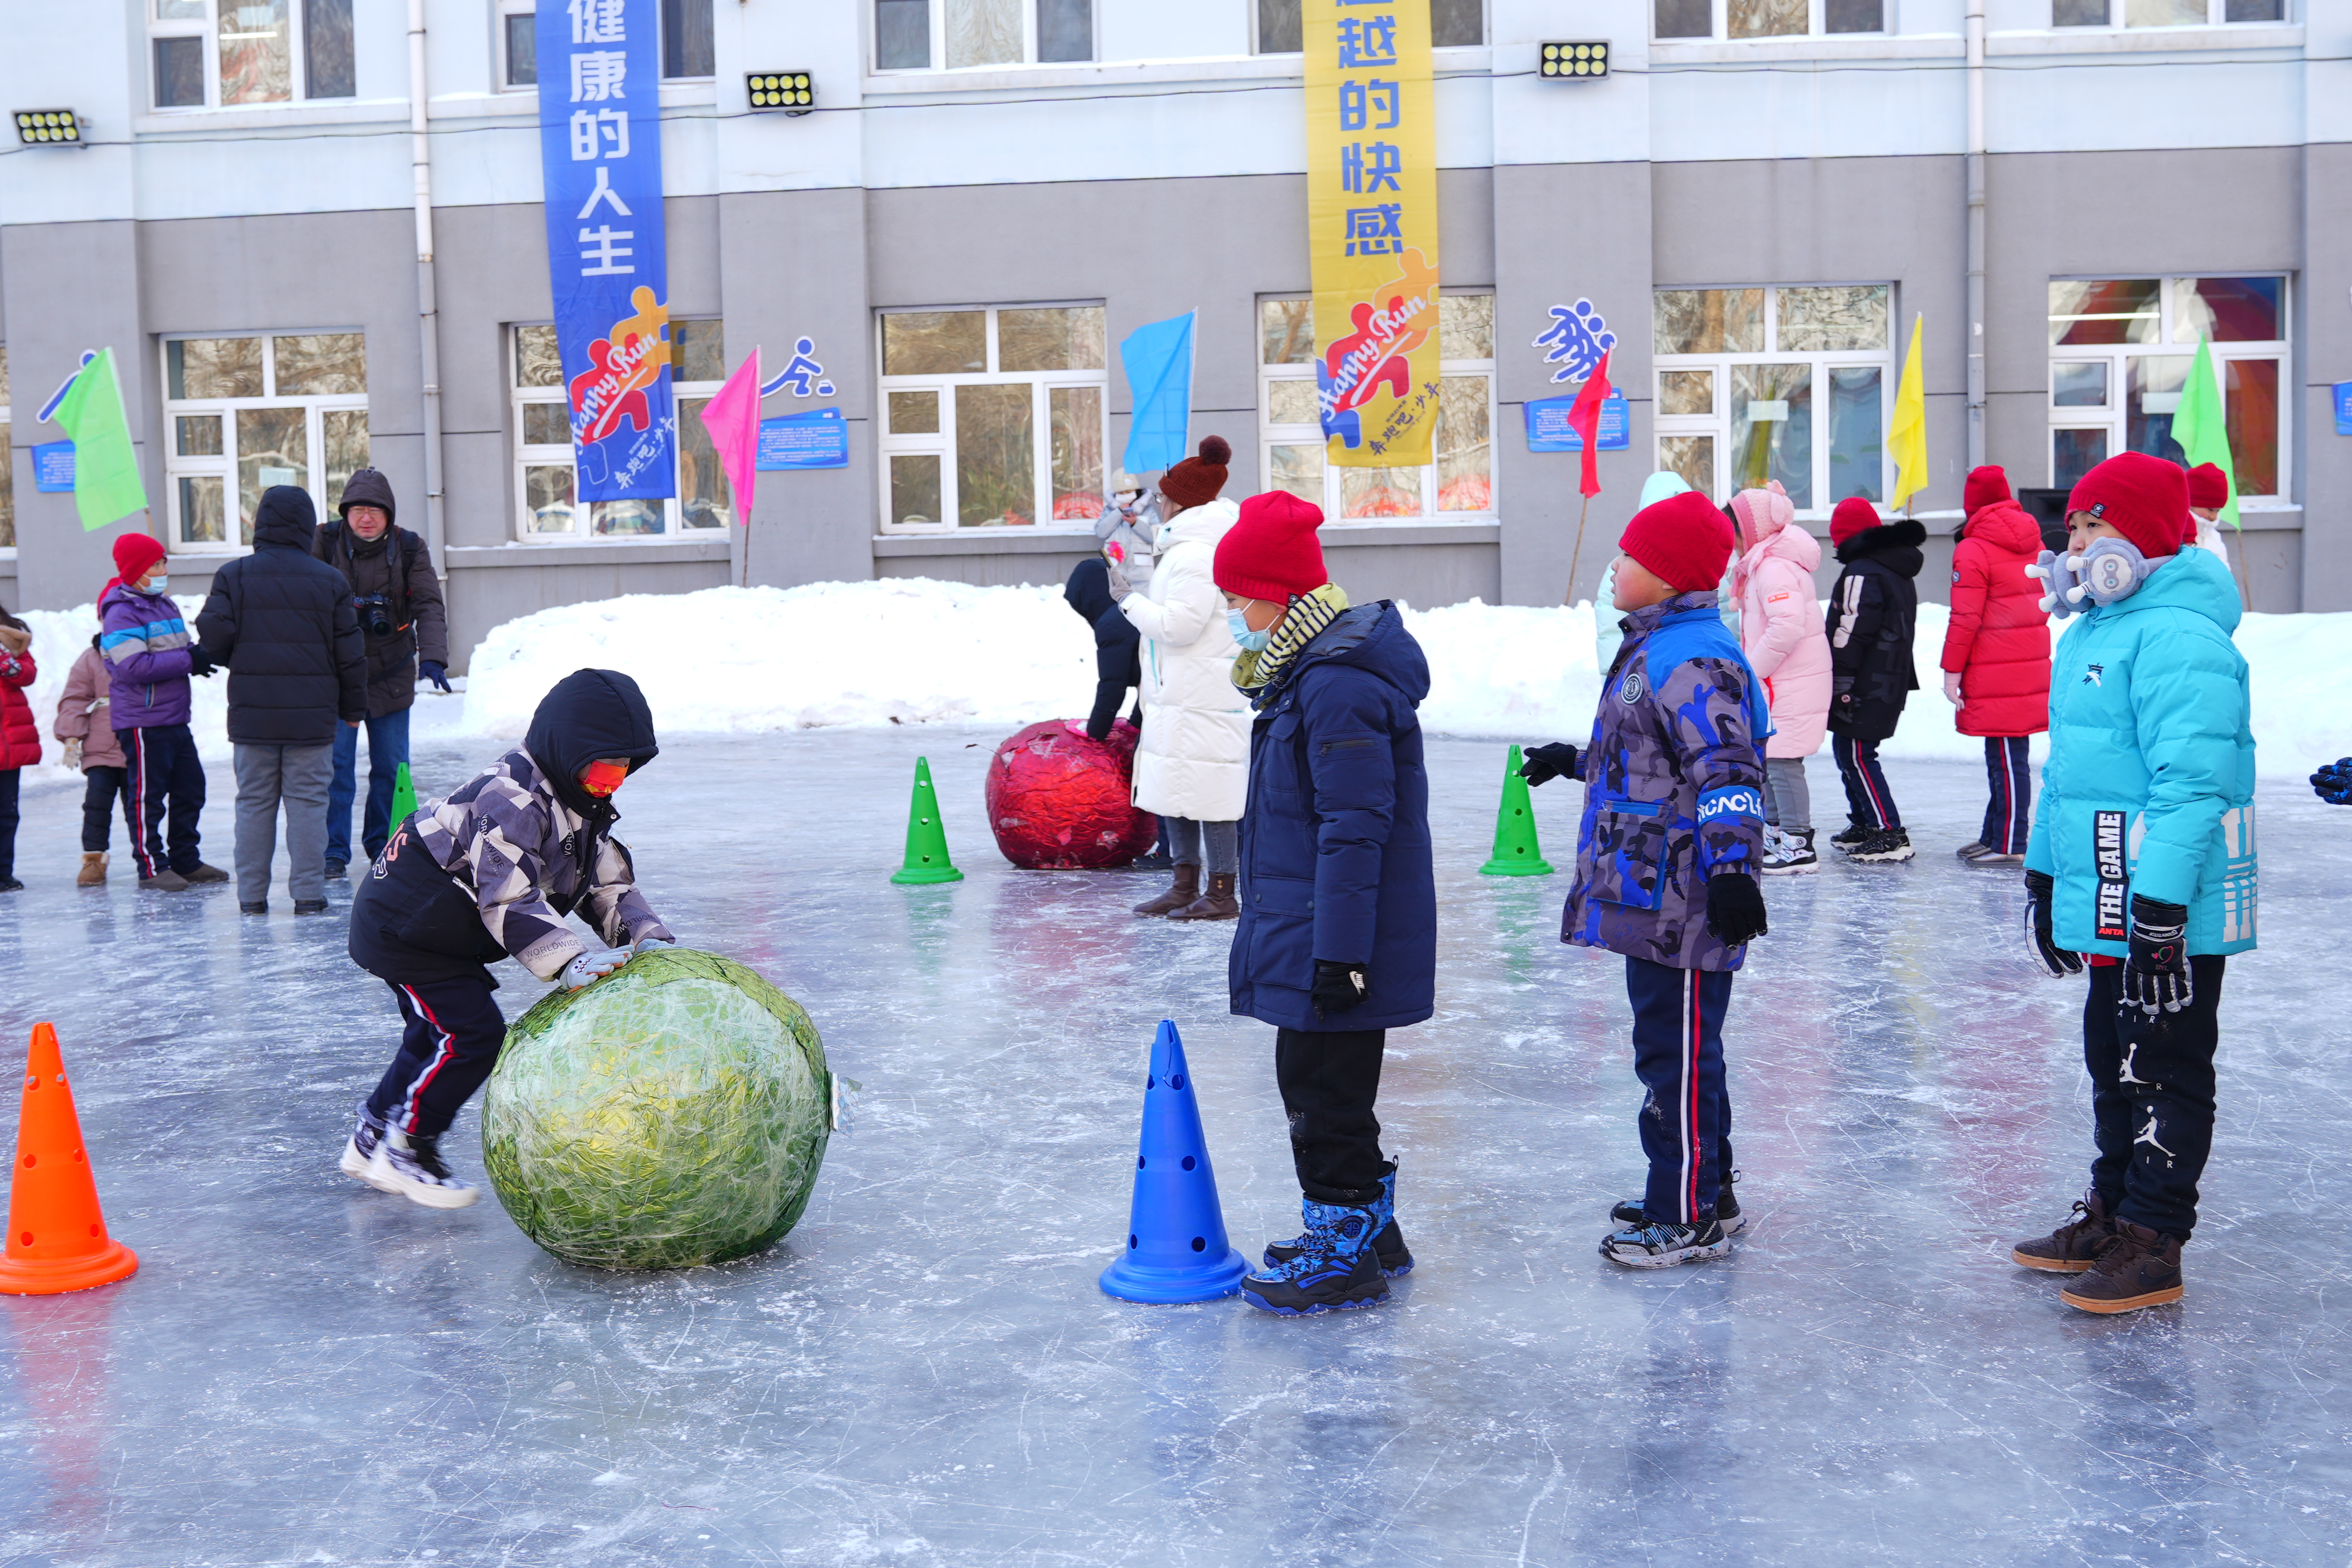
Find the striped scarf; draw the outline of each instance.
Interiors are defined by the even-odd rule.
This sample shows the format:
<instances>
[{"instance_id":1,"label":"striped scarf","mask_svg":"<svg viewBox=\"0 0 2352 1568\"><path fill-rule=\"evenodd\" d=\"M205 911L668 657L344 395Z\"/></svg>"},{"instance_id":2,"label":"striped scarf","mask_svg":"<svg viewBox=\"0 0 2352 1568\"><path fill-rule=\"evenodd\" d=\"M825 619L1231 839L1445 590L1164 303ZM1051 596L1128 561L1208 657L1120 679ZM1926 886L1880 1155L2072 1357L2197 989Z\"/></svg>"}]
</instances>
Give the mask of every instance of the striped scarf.
<instances>
[{"instance_id":1,"label":"striped scarf","mask_svg":"<svg viewBox=\"0 0 2352 1568\"><path fill-rule=\"evenodd\" d=\"M1236 688L1252 694L1279 688L1290 661L1350 605L1345 591L1336 584L1327 584L1294 600L1274 628L1265 649L1239 653L1231 675Z\"/></svg>"}]
</instances>

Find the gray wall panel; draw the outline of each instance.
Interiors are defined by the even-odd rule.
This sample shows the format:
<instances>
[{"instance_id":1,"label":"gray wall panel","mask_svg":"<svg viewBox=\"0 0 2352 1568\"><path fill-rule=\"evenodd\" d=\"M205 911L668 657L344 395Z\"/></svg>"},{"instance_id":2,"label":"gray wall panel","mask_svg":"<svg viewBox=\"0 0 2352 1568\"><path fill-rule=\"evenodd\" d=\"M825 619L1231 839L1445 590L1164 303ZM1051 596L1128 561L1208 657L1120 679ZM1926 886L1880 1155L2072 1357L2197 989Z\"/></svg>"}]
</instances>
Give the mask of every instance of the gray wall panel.
<instances>
[{"instance_id":1,"label":"gray wall panel","mask_svg":"<svg viewBox=\"0 0 2352 1568\"><path fill-rule=\"evenodd\" d=\"M2300 212L2304 222L2305 268L2296 316L2299 333L2294 380L2304 390L2296 405L2298 495L2304 505L2298 607L2310 610L2352 610L2352 437L2335 434L2331 383L2352 379L2352 314L2345 309L2352 289L2352 145L2323 144L2306 148Z\"/></svg>"},{"instance_id":2,"label":"gray wall panel","mask_svg":"<svg viewBox=\"0 0 2352 1568\"><path fill-rule=\"evenodd\" d=\"M611 565L555 565L530 563L509 567L470 567L448 573L446 586L451 649L461 671L483 637L498 624L546 608L635 594L672 594L723 585L728 581L726 562L616 562Z\"/></svg>"}]
</instances>

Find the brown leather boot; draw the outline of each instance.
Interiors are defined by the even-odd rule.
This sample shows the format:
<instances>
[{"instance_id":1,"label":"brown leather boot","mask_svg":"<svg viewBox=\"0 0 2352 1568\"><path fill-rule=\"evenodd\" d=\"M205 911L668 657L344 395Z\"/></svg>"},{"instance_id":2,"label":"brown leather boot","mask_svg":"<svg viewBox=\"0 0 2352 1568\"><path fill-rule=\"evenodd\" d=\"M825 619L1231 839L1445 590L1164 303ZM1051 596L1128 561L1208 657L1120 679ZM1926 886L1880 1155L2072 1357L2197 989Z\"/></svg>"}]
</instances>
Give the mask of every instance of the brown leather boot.
<instances>
[{"instance_id":1,"label":"brown leather boot","mask_svg":"<svg viewBox=\"0 0 2352 1568\"><path fill-rule=\"evenodd\" d=\"M1140 916L1166 916L1192 903L1199 895L1201 868L1196 864L1180 864L1174 868L1174 879L1171 889L1157 898L1134 907L1134 912Z\"/></svg>"},{"instance_id":2,"label":"brown leather boot","mask_svg":"<svg viewBox=\"0 0 2352 1568\"><path fill-rule=\"evenodd\" d=\"M1210 875L1207 892L1194 902L1171 912L1168 918L1180 921L1218 921L1237 919L1240 911L1235 893L1236 875L1230 872Z\"/></svg>"},{"instance_id":3,"label":"brown leather boot","mask_svg":"<svg viewBox=\"0 0 2352 1568\"><path fill-rule=\"evenodd\" d=\"M2074 1205L2068 1219L2048 1236L2020 1242L2012 1249L2012 1260L2020 1266L2042 1271L2077 1274L2086 1272L2115 1234L2113 1215L2095 1189L2091 1189Z\"/></svg>"},{"instance_id":4,"label":"brown leather boot","mask_svg":"<svg viewBox=\"0 0 2352 1568\"><path fill-rule=\"evenodd\" d=\"M84 888L104 886L107 880L108 855L102 851L82 853L80 869L77 878L77 886Z\"/></svg>"}]
</instances>

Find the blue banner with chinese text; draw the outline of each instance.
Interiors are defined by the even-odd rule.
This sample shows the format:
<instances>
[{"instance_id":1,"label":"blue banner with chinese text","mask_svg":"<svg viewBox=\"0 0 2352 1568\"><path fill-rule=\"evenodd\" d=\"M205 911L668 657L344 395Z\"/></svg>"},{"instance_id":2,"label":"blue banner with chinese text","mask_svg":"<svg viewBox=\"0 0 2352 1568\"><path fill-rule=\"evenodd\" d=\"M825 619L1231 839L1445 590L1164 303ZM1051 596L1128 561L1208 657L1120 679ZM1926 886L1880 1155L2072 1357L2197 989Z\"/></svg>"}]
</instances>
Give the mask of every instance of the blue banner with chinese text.
<instances>
[{"instance_id":1,"label":"blue banner with chinese text","mask_svg":"<svg viewBox=\"0 0 2352 1568\"><path fill-rule=\"evenodd\" d=\"M676 420L670 372L658 94L659 0L538 0L536 38L546 217L554 317L567 390L580 502L674 496Z\"/></svg>"}]
</instances>

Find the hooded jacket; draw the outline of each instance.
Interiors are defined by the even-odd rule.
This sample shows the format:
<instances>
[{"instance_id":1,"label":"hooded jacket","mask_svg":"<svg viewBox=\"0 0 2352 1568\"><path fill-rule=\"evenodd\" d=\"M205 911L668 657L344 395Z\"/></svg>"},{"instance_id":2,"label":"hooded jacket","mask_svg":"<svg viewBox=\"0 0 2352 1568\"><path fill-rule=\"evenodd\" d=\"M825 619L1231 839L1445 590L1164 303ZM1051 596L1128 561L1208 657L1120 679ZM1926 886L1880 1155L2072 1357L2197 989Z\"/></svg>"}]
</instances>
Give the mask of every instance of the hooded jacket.
<instances>
[{"instance_id":1,"label":"hooded jacket","mask_svg":"<svg viewBox=\"0 0 2352 1568\"><path fill-rule=\"evenodd\" d=\"M1393 605L1384 601L1345 610L1286 664L1275 684L1262 691L1249 741L1248 808L1239 828L1240 914L1229 958L1231 1011L1283 1027L1311 1031L1381 1030L1418 1023L1433 1014L1436 916L1426 773L1417 705L1429 692L1429 665ZM1370 987L1365 1000L1347 1012L1318 1018L1310 995L1317 959L1362 965Z\"/></svg>"},{"instance_id":2,"label":"hooded jacket","mask_svg":"<svg viewBox=\"0 0 2352 1568\"><path fill-rule=\"evenodd\" d=\"M0 622L0 772L38 764L41 759L41 737L26 693L37 678L37 665L30 650L30 631Z\"/></svg>"},{"instance_id":3,"label":"hooded jacket","mask_svg":"<svg viewBox=\"0 0 2352 1568\"><path fill-rule=\"evenodd\" d=\"M427 802L394 832L354 898L349 949L354 961L381 978L411 982L480 973L483 965L511 955L541 980L552 980L587 944L564 922L579 911L609 947L670 934L637 890L628 849L609 835L618 812L580 787L578 775L592 760L624 758L633 773L658 753L649 710L634 679L617 670L581 669L556 684L539 705L521 749L508 753L447 797Z\"/></svg>"},{"instance_id":4,"label":"hooded jacket","mask_svg":"<svg viewBox=\"0 0 2352 1568\"><path fill-rule=\"evenodd\" d=\"M1738 522L1743 552L1735 560L1730 575L1742 651L1753 674L1763 682L1773 730L1764 753L1772 758L1804 758L1821 750L1832 696L1832 663L1827 637L1818 616L1814 574L1822 557L1819 541L1780 513L1787 505L1740 507L1748 515Z\"/></svg>"},{"instance_id":5,"label":"hooded jacket","mask_svg":"<svg viewBox=\"0 0 2352 1568\"><path fill-rule=\"evenodd\" d=\"M1772 724L1757 680L1723 625L1712 589L1678 595L1623 616L1624 641L1603 681L1591 735L1582 759L1586 795L1579 835L1576 877L1563 910L1562 940L1683 969L1724 971L1740 968L1746 948L1728 946L1706 930L1706 879L1718 872L1755 875L1763 850L1762 742Z\"/></svg>"},{"instance_id":6,"label":"hooded jacket","mask_svg":"<svg viewBox=\"0 0 2352 1568\"><path fill-rule=\"evenodd\" d=\"M1108 584L1108 564L1099 555L1079 561L1066 584L1065 601L1090 626L1096 646L1097 691L1085 729L1097 742L1108 736L1130 688L1139 688L1142 680L1139 658L1140 636L1118 608Z\"/></svg>"},{"instance_id":7,"label":"hooded jacket","mask_svg":"<svg viewBox=\"0 0 2352 1568\"><path fill-rule=\"evenodd\" d=\"M52 732L59 742L79 739L83 742L81 763L84 772L95 767L125 767L127 763L111 723L112 710L108 668L93 639L93 647L84 649L70 668L52 726Z\"/></svg>"},{"instance_id":8,"label":"hooded jacket","mask_svg":"<svg viewBox=\"0 0 2352 1568\"><path fill-rule=\"evenodd\" d=\"M1918 688L1913 650L1917 612L1916 575L1924 565L1925 528L1915 520L1900 519L1857 533L1837 548L1837 557L1845 568L1833 587L1825 624L1831 652L1832 688L1828 729L1861 741L1880 742L1894 734L1910 691Z\"/></svg>"},{"instance_id":9,"label":"hooded jacket","mask_svg":"<svg viewBox=\"0 0 2352 1568\"><path fill-rule=\"evenodd\" d=\"M2025 864L2053 878L2053 938L2062 948L2126 957L2130 896L2136 894L2189 908L2188 951L2193 954L2232 954L2256 946L2257 870L2248 666L2231 638L2242 614L2234 580L2217 555L2188 547L2161 562L2136 594L2074 617L2057 646L2049 703L2051 746Z\"/></svg>"},{"instance_id":10,"label":"hooded jacket","mask_svg":"<svg viewBox=\"0 0 2352 1568\"><path fill-rule=\"evenodd\" d=\"M2024 570L2038 560L2042 546L2039 524L2013 500L2002 500L1981 508L1967 520L1955 548L1948 628L1939 660L1943 671L1960 674L1963 702L1954 720L1960 734L1981 737L2017 737L2047 730L2051 647L2047 615L2039 607L2043 586Z\"/></svg>"},{"instance_id":11,"label":"hooded jacket","mask_svg":"<svg viewBox=\"0 0 2352 1568\"><path fill-rule=\"evenodd\" d=\"M100 652L107 660L111 682L110 723L117 731L185 724L191 715L190 675L194 640L175 603L166 595L146 593L118 580L102 592L99 605L101 624Z\"/></svg>"},{"instance_id":12,"label":"hooded jacket","mask_svg":"<svg viewBox=\"0 0 2352 1568\"><path fill-rule=\"evenodd\" d=\"M289 485L266 489L257 509L253 553L222 564L197 622L201 650L216 664L229 668L227 736L236 743L304 746L332 743L338 721L355 722L366 716L363 646L342 577L309 554L317 522L309 493Z\"/></svg>"},{"instance_id":13,"label":"hooded jacket","mask_svg":"<svg viewBox=\"0 0 2352 1568\"><path fill-rule=\"evenodd\" d=\"M379 718L411 708L415 700L419 659L447 665L446 616L442 589L424 540L393 522L375 541L362 541L345 521L352 505L366 504L383 507L388 518L397 517L389 481L377 470L365 467L351 474L338 506L339 517L317 530L312 552L341 574L352 596L384 595L394 635L380 638L368 634L364 616L359 621L365 643L367 671L367 718Z\"/></svg>"},{"instance_id":14,"label":"hooded jacket","mask_svg":"<svg viewBox=\"0 0 2352 1568\"><path fill-rule=\"evenodd\" d=\"M1233 684L1231 673L1237 650L1226 621L1226 604L1212 574L1217 543L1239 519L1237 503L1222 499L1180 512L1159 534L1160 552L1147 590L1128 595L1118 608L1148 642L1142 650L1144 726L1135 758L1133 800L1138 808L1165 816L1221 822L1240 819L1246 803L1251 746L1248 700Z\"/></svg>"}]
</instances>

